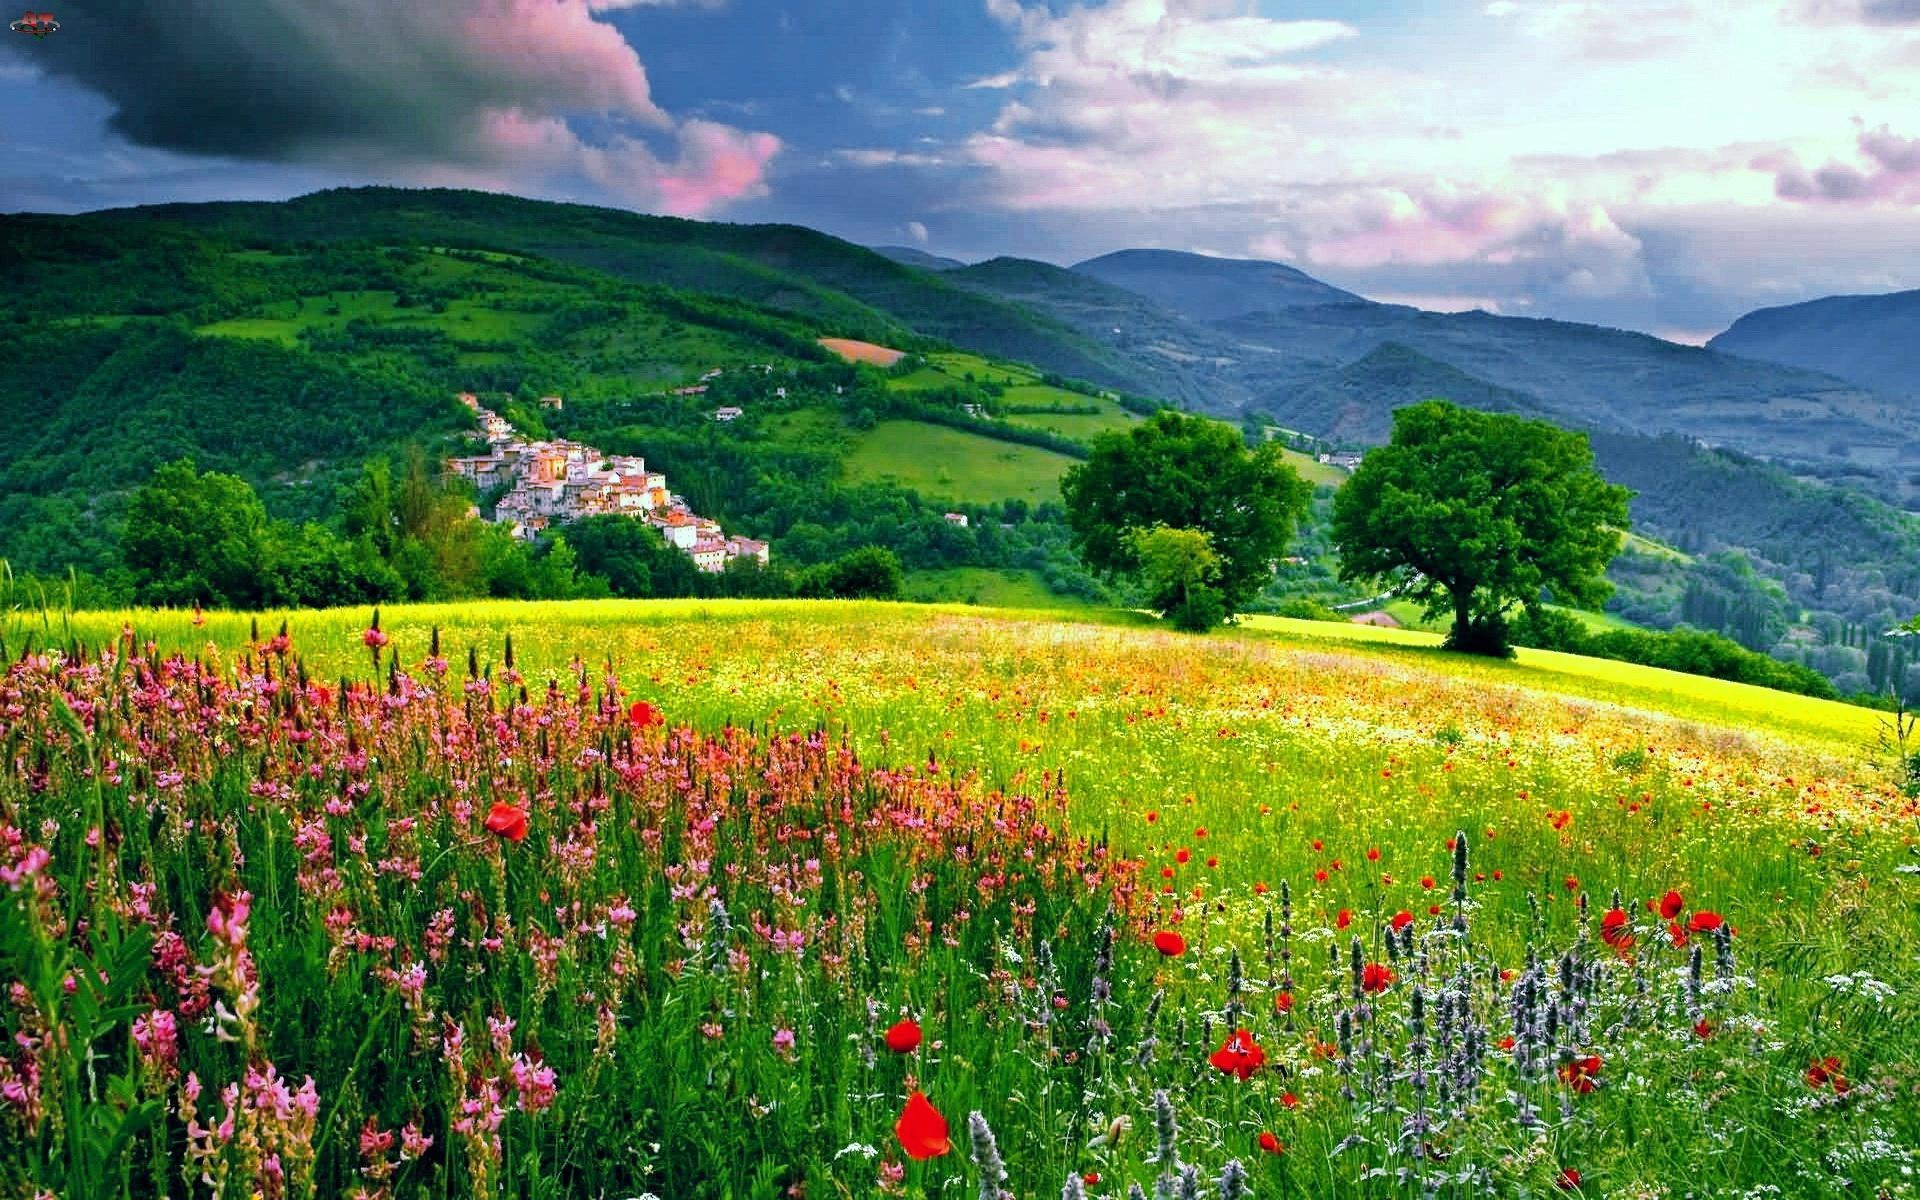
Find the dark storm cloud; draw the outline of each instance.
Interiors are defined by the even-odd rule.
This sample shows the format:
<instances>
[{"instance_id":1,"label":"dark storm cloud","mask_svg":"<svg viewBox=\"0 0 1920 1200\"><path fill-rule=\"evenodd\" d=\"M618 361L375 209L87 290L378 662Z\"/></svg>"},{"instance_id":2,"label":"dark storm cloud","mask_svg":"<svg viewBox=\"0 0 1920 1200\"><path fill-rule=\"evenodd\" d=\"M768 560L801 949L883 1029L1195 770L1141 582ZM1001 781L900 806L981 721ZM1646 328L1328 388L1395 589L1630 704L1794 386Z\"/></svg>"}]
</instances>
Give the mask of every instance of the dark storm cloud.
<instances>
[{"instance_id":1,"label":"dark storm cloud","mask_svg":"<svg viewBox=\"0 0 1920 1200\"><path fill-rule=\"evenodd\" d=\"M469 6L379 3L374 0L178 0L92 0L63 14L65 34L35 49L34 61L50 75L79 83L115 104L111 126L136 144L194 153L288 161L342 149L373 148L396 155L458 156L479 150L484 111L508 106L542 111L555 101L623 111L659 123L664 119L649 99L644 71L618 34L575 6L506 2ZM567 66L600 69L601 81L569 77Z\"/></svg>"},{"instance_id":2,"label":"dark storm cloud","mask_svg":"<svg viewBox=\"0 0 1920 1200\"><path fill-rule=\"evenodd\" d=\"M109 128L137 146L241 160L397 170L431 181L507 186L563 175L581 176L625 199L694 214L757 190L778 141L709 121L676 121L652 101L646 70L631 45L584 0L476 0L462 4L373 0L88 0L61 12L62 34L33 49L32 62L51 79L75 83L112 103ZM588 145L566 121L586 113L614 123L605 138ZM656 158L654 146L678 146L675 159Z\"/></svg>"}]
</instances>

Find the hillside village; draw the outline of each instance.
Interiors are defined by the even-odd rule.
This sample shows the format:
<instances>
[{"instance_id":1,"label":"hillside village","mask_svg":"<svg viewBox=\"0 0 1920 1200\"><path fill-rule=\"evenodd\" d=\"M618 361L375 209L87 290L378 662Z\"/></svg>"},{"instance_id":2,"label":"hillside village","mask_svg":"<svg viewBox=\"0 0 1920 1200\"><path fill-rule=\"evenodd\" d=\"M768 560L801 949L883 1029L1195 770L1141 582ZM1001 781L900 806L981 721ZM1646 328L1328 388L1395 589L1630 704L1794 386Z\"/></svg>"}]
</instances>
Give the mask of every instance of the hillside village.
<instances>
[{"instance_id":1,"label":"hillside village","mask_svg":"<svg viewBox=\"0 0 1920 1200\"><path fill-rule=\"evenodd\" d=\"M606 456L594 447L566 439L528 441L504 417L482 405L474 393L460 393L459 401L475 413L489 448L485 454L452 458L448 470L474 483L484 495L501 493L488 520L508 524L514 536L533 541L550 528L595 516L626 516L652 524L668 544L689 555L698 569L718 573L736 558L752 558L764 565L770 560L767 543L740 536L727 536L717 521L693 513L681 497L670 491L664 474L649 470L640 456ZM540 403L557 409L563 401L550 396Z\"/></svg>"}]
</instances>

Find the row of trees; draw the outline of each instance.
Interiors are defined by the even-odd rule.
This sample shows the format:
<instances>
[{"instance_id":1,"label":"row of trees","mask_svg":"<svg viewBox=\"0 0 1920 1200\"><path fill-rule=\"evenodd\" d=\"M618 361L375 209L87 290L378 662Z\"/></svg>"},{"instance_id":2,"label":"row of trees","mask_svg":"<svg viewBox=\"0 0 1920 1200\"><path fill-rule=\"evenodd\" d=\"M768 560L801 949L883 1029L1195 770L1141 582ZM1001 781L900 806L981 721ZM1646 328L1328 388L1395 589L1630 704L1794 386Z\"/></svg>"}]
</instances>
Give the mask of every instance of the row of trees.
<instances>
[{"instance_id":1,"label":"row of trees","mask_svg":"<svg viewBox=\"0 0 1920 1200\"><path fill-rule=\"evenodd\" d=\"M1702 629L1592 631L1550 603L1597 608L1612 590L1603 572L1620 548L1632 492L1599 476L1586 437L1544 423L1431 401L1398 410L1391 443L1372 452L1331 500L1330 537L1340 559L1339 578L1421 603L1428 619L1451 613L1448 647L1504 657L1515 643L1615 659L1831 699L1843 698L1821 671L1762 652L1779 633L1765 607L1746 599L1773 586L1739 555L1716 556L1681 603L1704 621L1735 616L1750 636L1739 641ZM1309 501L1304 486L1268 444L1248 449L1223 425L1167 411L1125 432L1103 436L1063 485L1076 544L1091 565L1112 576L1133 576L1153 607L1182 629L1206 630L1241 609L1273 571ZM1852 652L1865 658L1865 680L1877 694L1903 692L1907 666L1906 640L1920 633L1920 617ZM1318 619L1341 619L1323 605L1301 602L1294 614ZM1857 703L1889 702L1889 695L1854 694Z\"/></svg>"},{"instance_id":2,"label":"row of trees","mask_svg":"<svg viewBox=\"0 0 1920 1200\"><path fill-rule=\"evenodd\" d=\"M1397 410L1391 444L1372 452L1332 502L1332 537L1341 558L1340 578L1372 588L1391 587L1422 605L1430 617L1452 612L1451 648L1495 656L1510 653L1509 619L1515 607L1537 614L1547 596L1567 604L1598 606L1611 590L1603 575L1627 523L1630 493L1598 476L1585 438L1539 422L1431 401ZM1101 436L1085 463L1069 470L1062 486L1076 545L1088 564L1110 576L1134 575L1145 584L1150 604L1185 629L1205 629L1243 609L1268 583L1313 495L1272 443L1249 448L1231 426L1165 410L1128 430Z\"/></svg>"},{"instance_id":3,"label":"row of trees","mask_svg":"<svg viewBox=\"0 0 1920 1200\"><path fill-rule=\"evenodd\" d=\"M120 547L134 602L150 605L241 608L314 607L477 597L544 599L607 597L743 597L890 598L901 594L904 573L892 551L867 546L801 569L737 559L724 573L705 573L643 523L624 517L597 518L566 527L559 536L535 546L475 517L466 494L435 476L415 451L397 474L387 460L371 461L351 491L338 531L320 524L272 520L252 487L234 475L199 471L186 459L160 467L132 499Z\"/></svg>"}]
</instances>

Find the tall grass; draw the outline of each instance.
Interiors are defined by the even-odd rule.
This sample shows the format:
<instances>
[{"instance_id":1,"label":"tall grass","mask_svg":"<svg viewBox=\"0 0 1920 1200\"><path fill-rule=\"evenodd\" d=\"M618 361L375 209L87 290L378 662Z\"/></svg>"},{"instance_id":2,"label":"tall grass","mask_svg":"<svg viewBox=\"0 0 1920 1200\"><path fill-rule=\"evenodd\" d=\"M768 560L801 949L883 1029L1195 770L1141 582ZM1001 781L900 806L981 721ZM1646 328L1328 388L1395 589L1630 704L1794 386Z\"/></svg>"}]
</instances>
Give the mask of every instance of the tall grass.
<instances>
[{"instance_id":1,"label":"tall grass","mask_svg":"<svg viewBox=\"0 0 1920 1200\"><path fill-rule=\"evenodd\" d=\"M837 1196L1089 1193L1312 1195L1687 1195L1902 1195L1919 1135L1917 810L1853 728L1629 683L1266 633L1192 640L1134 624L865 604L447 605L292 617L93 613L42 626L0 682L0 1032L0 1193L102 1196ZM947 1122L945 1146L914 1123L895 1133L915 1091ZM973 1141L984 1126L1008 1177L995 1183ZM888 1029L904 1019L922 1036L898 1051Z\"/></svg>"}]
</instances>

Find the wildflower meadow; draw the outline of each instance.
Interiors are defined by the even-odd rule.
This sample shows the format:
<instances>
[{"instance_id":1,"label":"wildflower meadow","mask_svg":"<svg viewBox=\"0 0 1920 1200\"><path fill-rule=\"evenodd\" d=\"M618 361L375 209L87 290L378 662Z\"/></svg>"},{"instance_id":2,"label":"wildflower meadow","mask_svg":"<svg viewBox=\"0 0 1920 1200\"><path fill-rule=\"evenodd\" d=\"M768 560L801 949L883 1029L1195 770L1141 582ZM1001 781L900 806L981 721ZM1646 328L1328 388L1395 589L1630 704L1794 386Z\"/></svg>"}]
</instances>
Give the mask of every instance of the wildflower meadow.
<instances>
[{"instance_id":1,"label":"wildflower meadow","mask_svg":"<svg viewBox=\"0 0 1920 1200\"><path fill-rule=\"evenodd\" d=\"M1278 624L1199 639L1136 622L922 607L794 602L477 605L263 615L87 614L0 622L0 1198L725 1198L1018 1197L1915 1196L1920 1154L1920 805L1877 741L1882 714L1633 668L1601 677L1544 660L1494 664Z\"/></svg>"}]
</instances>

